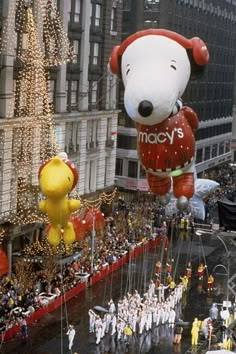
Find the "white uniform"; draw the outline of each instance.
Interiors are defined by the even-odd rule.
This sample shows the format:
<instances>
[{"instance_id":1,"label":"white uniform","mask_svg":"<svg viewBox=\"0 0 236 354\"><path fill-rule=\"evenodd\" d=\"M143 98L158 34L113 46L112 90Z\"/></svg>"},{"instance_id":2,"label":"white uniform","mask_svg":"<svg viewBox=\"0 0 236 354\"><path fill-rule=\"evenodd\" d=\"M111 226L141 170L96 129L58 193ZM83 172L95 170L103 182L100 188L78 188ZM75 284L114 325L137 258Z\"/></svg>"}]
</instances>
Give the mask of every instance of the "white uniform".
<instances>
[{"instance_id":1,"label":"white uniform","mask_svg":"<svg viewBox=\"0 0 236 354\"><path fill-rule=\"evenodd\" d=\"M139 307L141 302L141 298L140 295L136 289L135 292L133 296L135 300L137 307Z\"/></svg>"},{"instance_id":2,"label":"white uniform","mask_svg":"<svg viewBox=\"0 0 236 354\"><path fill-rule=\"evenodd\" d=\"M148 308L146 315L146 330L149 331L152 327L152 313Z\"/></svg>"},{"instance_id":3,"label":"white uniform","mask_svg":"<svg viewBox=\"0 0 236 354\"><path fill-rule=\"evenodd\" d=\"M149 298L152 298L154 296L155 292L155 283L151 280L150 284L149 285L148 294Z\"/></svg>"},{"instance_id":4,"label":"white uniform","mask_svg":"<svg viewBox=\"0 0 236 354\"><path fill-rule=\"evenodd\" d=\"M111 320L111 314L110 313L106 313L104 317L105 317L106 321L106 327L105 332L108 333L110 328Z\"/></svg>"},{"instance_id":5,"label":"white uniform","mask_svg":"<svg viewBox=\"0 0 236 354\"><path fill-rule=\"evenodd\" d=\"M227 325L227 322L230 316L230 314L228 308L222 308L222 310L220 311L220 315L221 319L225 322L223 323Z\"/></svg>"},{"instance_id":6,"label":"white uniform","mask_svg":"<svg viewBox=\"0 0 236 354\"><path fill-rule=\"evenodd\" d=\"M95 329L95 319L96 315L91 309L88 311L89 317L89 331L90 333L94 333Z\"/></svg>"},{"instance_id":7,"label":"white uniform","mask_svg":"<svg viewBox=\"0 0 236 354\"><path fill-rule=\"evenodd\" d=\"M116 330L116 326L117 320L116 316L113 314L111 321L111 336L115 334Z\"/></svg>"},{"instance_id":8,"label":"white uniform","mask_svg":"<svg viewBox=\"0 0 236 354\"><path fill-rule=\"evenodd\" d=\"M117 341L121 340L122 335L125 324L122 320L118 320L116 328L117 328Z\"/></svg>"},{"instance_id":9,"label":"white uniform","mask_svg":"<svg viewBox=\"0 0 236 354\"><path fill-rule=\"evenodd\" d=\"M114 300L110 300L109 304L108 302L109 307L109 311L111 314L115 313L116 309L115 305L113 301Z\"/></svg>"},{"instance_id":10,"label":"white uniform","mask_svg":"<svg viewBox=\"0 0 236 354\"><path fill-rule=\"evenodd\" d=\"M172 307L169 312L169 316L168 320L169 326L170 328L174 328L175 321L176 315L176 313L174 309Z\"/></svg>"},{"instance_id":11,"label":"white uniform","mask_svg":"<svg viewBox=\"0 0 236 354\"><path fill-rule=\"evenodd\" d=\"M104 318L102 320L102 330L101 337L102 339L105 335L106 327L106 319L104 315Z\"/></svg>"},{"instance_id":12,"label":"white uniform","mask_svg":"<svg viewBox=\"0 0 236 354\"><path fill-rule=\"evenodd\" d=\"M101 318L98 316L97 315L95 322L95 328L96 340L96 344L99 344L101 339L102 331L103 324Z\"/></svg>"},{"instance_id":13,"label":"white uniform","mask_svg":"<svg viewBox=\"0 0 236 354\"><path fill-rule=\"evenodd\" d=\"M163 284L159 284L161 285L157 288L158 292L158 301L160 302L165 301L165 289L169 288L167 287L169 286L164 286Z\"/></svg>"},{"instance_id":14,"label":"white uniform","mask_svg":"<svg viewBox=\"0 0 236 354\"><path fill-rule=\"evenodd\" d=\"M143 309L140 314L139 329L139 333L142 334L145 324L146 319L145 312Z\"/></svg>"},{"instance_id":15,"label":"white uniform","mask_svg":"<svg viewBox=\"0 0 236 354\"><path fill-rule=\"evenodd\" d=\"M69 345L68 347L70 351L72 348L75 335L75 328L74 330L73 326L69 326L69 328L67 332L68 337L69 341Z\"/></svg>"},{"instance_id":16,"label":"white uniform","mask_svg":"<svg viewBox=\"0 0 236 354\"><path fill-rule=\"evenodd\" d=\"M214 303L213 303L209 311L209 314L212 320L216 320L218 317L218 309L216 304Z\"/></svg>"}]
</instances>

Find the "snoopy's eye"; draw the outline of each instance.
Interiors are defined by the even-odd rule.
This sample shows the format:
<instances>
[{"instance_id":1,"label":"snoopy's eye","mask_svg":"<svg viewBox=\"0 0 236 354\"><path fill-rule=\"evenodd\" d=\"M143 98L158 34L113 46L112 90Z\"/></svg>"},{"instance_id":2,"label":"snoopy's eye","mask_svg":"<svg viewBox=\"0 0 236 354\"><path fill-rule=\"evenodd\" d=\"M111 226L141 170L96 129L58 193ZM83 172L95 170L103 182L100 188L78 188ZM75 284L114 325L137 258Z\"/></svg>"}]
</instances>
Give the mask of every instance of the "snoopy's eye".
<instances>
[{"instance_id":1,"label":"snoopy's eye","mask_svg":"<svg viewBox=\"0 0 236 354\"><path fill-rule=\"evenodd\" d=\"M130 70L130 69L129 67L126 71L126 76L129 74Z\"/></svg>"},{"instance_id":2,"label":"snoopy's eye","mask_svg":"<svg viewBox=\"0 0 236 354\"><path fill-rule=\"evenodd\" d=\"M170 67L174 69L175 70L176 70L176 66L172 64Z\"/></svg>"}]
</instances>

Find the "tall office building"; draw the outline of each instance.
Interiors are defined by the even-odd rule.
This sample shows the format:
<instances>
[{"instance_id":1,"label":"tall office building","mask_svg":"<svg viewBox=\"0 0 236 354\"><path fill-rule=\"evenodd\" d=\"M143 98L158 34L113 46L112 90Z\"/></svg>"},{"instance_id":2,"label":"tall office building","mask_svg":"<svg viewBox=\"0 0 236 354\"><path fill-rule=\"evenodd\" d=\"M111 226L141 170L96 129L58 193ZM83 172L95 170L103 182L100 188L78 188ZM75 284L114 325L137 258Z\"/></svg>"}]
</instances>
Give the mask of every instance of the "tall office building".
<instances>
[{"instance_id":1,"label":"tall office building","mask_svg":"<svg viewBox=\"0 0 236 354\"><path fill-rule=\"evenodd\" d=\"M197 140L196 159L197 173L201 175L211 168L218 165L232 160L231 144L233 112L233 95L235 78L236 38L236 0L124 0L123 13L123 39L129 34L144 28L164 28L175 31L189 38L198 36L206 42L210 53L210 60L203 77L201 79L190 82L183 98L184 104L193 108L198 115L200 123L196 136ZM116 177L117 185L128 190L149 190L145 177L145 173L138 160L136 149L136 130L132 121L128 118L123 106L121 88L120 105L122 111L119 115L117 146Z\"/></svg>"},{"instance_id":2,"label":"tall office building","mask_svg":"<svg viewBox=\"0 0 236 354\"><path fill-rule=\"evenodd\" d=\"M122 2L117 0L0 0L1 34L4 49L1 54L0 99L0 161L1 165L0 178L0 215L1 231L5 234L3 243L6 248L11 268L12 253L21 249L38 238L38 224L28 222L27 215L23 222L18 217L19 207L23 213L26 205L30 208L33 202L31 194L24 191L30 186L37 191L38 185L37 174L41 153L50 146L39 146L39 132L33 129L31 133L35 135L35 143L27 146L27 137L22 134L22 114L27 120L28 105L34 104L31 99L31 91L28 86L19 86L19 77L32 81L32 76L24 76L25 64L29 57L29 48L34 49L35 56L30 55L32 62L38 61L40 70L46 70L48 83L47 97L41 98L47 108L47 113L43 107L41 113L46 115L53 108L53 120L58 151L64 151L79 169L79 180L76 191L81 197L97 194L102 191L112 191L114 184L116 149L117 118L116 99L116 79L107 72L107 64L110 51L115 44L120 42L121 30ZM68 38L73 50L74 56L71 61L58 66L48 61L50 68L45 64L55 39L61 48L54 45L53 52L58 58L63 56L63 46ZM27 151L25 158L31 164L26 176L16 167L14 155L21 158L22 172L25 169L23 155ZM35 86L39 84L44 87L43 77L38 74ZM63 24L57 21L59 13ZM35 95L38 101L42 91ZM9 107L15 107L9 114ZM47 32L47 28L51 28L52 32ZM24 95L27 88L29 95ZM24 182L25 190L21 187ZM44 42L48 37L48 43ZM44 141L50 145L50 141Z\"/></svg>"}]
</instances>

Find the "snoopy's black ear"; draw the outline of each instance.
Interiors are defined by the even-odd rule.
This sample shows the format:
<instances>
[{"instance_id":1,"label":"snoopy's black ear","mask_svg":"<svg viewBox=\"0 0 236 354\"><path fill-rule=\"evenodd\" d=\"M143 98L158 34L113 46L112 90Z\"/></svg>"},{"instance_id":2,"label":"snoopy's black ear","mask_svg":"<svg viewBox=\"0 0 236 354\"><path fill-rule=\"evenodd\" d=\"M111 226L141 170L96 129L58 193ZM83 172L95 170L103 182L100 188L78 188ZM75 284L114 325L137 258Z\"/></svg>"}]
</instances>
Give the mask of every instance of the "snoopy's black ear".
<instances>
[{"instance_id":1,"label":"snoopy's black ear","mask_svg":"<svg viewBox=\"0 0 236 354\"><path fill-rule=\"evenodd\" d=\"M186 49L188 57L190 62L191 68L191 79L194 80L199 78L204 74L206 65L199 65L194 61L193 54L193 50L191 48L187 48L189 49Z\"/></svg>"}]
</instances>

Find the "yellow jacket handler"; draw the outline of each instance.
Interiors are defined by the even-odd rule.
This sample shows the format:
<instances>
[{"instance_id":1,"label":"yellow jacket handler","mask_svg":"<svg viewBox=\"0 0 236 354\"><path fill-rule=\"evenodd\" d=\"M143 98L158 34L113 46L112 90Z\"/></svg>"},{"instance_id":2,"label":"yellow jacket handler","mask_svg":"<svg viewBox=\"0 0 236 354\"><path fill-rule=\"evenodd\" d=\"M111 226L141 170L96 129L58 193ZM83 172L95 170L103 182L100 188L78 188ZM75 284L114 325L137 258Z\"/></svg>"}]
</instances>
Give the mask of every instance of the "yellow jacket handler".
<instances>
[{"instance_id":1,"label":"yellow jacket handler","mask_svg":"<svg viewBox=\"0 0 236 354\"><path fill-rule=\"evenodd\" d=\"M192 325L191 334L192 338L191 336L191 342L192 346L196 346L198 344L199 330L201 323L202 322L197 320L199 319L195 318Z\"/></svg>"},{"instance_id":2,"label":"yellow jacket handler","mask_svg":"<svg viewBox=\"0 0 236 354\"><path fill-rule=\"evenodd\" d=\"M130 324L126 324L123 330L124 336L124 340L126 344L129 344L129 338L132 336L133 332L132 328Z\"/></svg>"}]
</instances>

